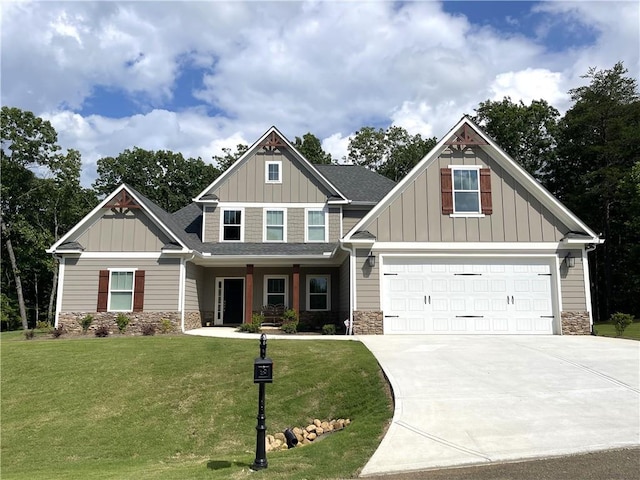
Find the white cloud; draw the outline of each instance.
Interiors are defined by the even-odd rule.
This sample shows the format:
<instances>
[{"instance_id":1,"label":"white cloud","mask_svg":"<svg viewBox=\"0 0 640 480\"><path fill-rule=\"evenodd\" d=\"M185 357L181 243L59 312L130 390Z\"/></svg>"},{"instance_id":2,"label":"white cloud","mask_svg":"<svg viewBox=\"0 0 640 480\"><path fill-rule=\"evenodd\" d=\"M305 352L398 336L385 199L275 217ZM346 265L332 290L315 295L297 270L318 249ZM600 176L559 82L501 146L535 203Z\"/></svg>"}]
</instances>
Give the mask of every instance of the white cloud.
<instances>
[{"instance_id":1,"label":"white cloud","mask_svg":"<svg viewBox=\"0 0 640 480\"><path fill-rule=\"evenodd\" d=\"M510 95L514 101L543 98L560 110L568 108L567 90L585 82L580 78L590 66L608 68L621 59L637 78L639 71L638 2L540 2L534 8L550 22L539 26L538 38L528 38L470 24L464 16L444 13L439 2L51 2L3 2L2 7L2 103L28 110L51 119L65 148L80 149L86 168L86 182L95 174L95 161L102 156L113 156L132 146L169 149L208 160L224 148L252 142L274 124L290 139L310 131L323 140L323 148L338 160L346 155L349 136L363 126L386 127L393 123L426 137L443 135L464 113L470 113L482 101ZM79 114L98 86L127 96L140 113L122 118ZM202 68L202 85L193 87L202 107L170 111L169 106L180 73L189 65ZM595 32L594 43L567 49L546 49L547 35L558 22L567 28ZM511 24L524 24L536 16L508 19Z\"/></svg>"},{"instance_id":2,"label":"white cloud","mask_svg":"<svg viewBox=\"0 0 640 480\"><path fill-rule=\"evenodd\" d=\"M515 72L507 72L498 74L490 87L492 95L492 100L501 100L505 97L509 97L515 102L522 101L526 104L530 104L532 100L545 99L552 105L557 105L566 101L568 97L561 86L563 81L562 76L560 72L552 72L546 69L535 69L529 68L524 70Z\"/></svg>"}]
</instances>

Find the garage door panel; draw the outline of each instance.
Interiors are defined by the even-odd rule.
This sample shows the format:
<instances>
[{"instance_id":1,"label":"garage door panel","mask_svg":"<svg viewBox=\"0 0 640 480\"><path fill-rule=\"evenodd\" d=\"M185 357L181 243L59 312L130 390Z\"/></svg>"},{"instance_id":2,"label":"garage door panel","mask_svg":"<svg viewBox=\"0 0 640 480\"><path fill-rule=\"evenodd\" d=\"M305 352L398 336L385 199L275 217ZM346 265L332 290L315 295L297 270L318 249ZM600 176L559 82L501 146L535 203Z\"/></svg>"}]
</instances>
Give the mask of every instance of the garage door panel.
<instances>
[{"instance_id":1,"label":"garage door panel","mask_svg":"<svg viewBox=\"0 0 640 480\"><path fill-rule=\"evenodd\" d=\"M551 266L547 264L512 263L496 259L490 262L468 261L447 263L446 259L430 260L413 258L408 260L394 259L396 263L385 263L384 274L384 285L385 333L513 333L553 333L553 311Z\"/></svg>"}]
</instances>

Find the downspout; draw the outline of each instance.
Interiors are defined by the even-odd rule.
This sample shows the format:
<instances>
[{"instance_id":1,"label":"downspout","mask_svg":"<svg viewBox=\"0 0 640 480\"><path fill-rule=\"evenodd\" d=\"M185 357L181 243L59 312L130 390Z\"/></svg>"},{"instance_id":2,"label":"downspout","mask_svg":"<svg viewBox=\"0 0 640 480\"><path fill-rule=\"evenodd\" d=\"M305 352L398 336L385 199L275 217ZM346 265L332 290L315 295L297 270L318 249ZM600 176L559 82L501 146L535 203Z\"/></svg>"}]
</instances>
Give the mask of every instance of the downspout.
<instances>
[{"instance_id":1,"label":"downspout","mask_svg":"<svg viewBox=\"0 0 640 480\"><path fill-rule=\"evenodd\" d=\"M56 308L54 324L54 328L58 328L59 318L60 311L62 307L62 301L64 282L64 275L65 271L64 266L65 266L64 257L57 255L54 252L53 256L58 262L58 281L56 297Z\"/></svg>"},{"instance_id":2,"label":"downspout","mask_svg":"<svg viewBox=\"0 0 640 480\"><path fill-rule=\"evenodd\" d=\"M179 306L181 314L181 332L184 333L185 331L185 314L186 292L185 293L186 285L186 263L192 261L196 254L192 254L188 260L184 257L181 258L179 289L180 289L179 294L180 299L179 301L180 305Z\"/></svg>"},{"instance_id":3,"label":"downspout","mask_svg":"<svg viewBox=\"0 0 640 480\"><path fill-rule=\"evenodd\" d=\"M355 254L355 249L353 246L351 249L344 246L341 240L338 245L342 250L347 252L349 255L349 297L350 295L349 304L349 325L347 331L347 335L353 335L353 313L355 306L355 268L353 268L353 257Z\"/></svg>"}]
</instances>

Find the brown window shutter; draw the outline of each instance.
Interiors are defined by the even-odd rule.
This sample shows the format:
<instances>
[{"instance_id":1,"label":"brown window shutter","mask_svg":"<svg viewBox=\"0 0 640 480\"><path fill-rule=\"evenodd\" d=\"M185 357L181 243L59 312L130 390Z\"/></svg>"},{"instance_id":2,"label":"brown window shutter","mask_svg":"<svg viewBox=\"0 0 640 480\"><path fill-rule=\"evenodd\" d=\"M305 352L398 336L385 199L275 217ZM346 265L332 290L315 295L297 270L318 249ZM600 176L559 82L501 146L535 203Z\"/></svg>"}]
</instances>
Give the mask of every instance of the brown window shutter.
<instances>
[{"instance_id":1,"label":"brown window shutter","mask_svg":"<svg viewBox=\"0 0 640 480\"><path fill-rule=\"evenodd\" d=\"M145 274L145 270L137 270L135 273L134 296L133 305L133 312L139 312L143 311L144 303Z\"/></svg>"},{"instance_id":2,"label":"brown window shutter","mask_svg":"<svg viewBox=\"0 0 640 480\"><path fill-rule=\"evenodd\" d=\"M481 201L481 205L482 213L488 215L492 214L492 207L491 184L491 170L488 168L482 168L480 171L480 183Z\"/></svg>"},{"instance_id":3,"label":"brown window shutter","mask_svg":"<svg viewBox=\"0 0 640 480\"><path fill-rule=\"evenodd\" d=\"M98 287L97 312L106 312L107 310L108 295L109 283L109 270L99 270L99 283Z\"/></svg>"},{"instance_id":4,"label":"brown window shutter","mask_svg":"<svg viewBox=\"0 0 640 480\"><path fill-rule=\"evenodd\" d=\"M441 185L442 207L442 215L448 215L453 213L453 198L452 177L452 173L450 168L441 168Z\"/></svg>"}]
</instances>

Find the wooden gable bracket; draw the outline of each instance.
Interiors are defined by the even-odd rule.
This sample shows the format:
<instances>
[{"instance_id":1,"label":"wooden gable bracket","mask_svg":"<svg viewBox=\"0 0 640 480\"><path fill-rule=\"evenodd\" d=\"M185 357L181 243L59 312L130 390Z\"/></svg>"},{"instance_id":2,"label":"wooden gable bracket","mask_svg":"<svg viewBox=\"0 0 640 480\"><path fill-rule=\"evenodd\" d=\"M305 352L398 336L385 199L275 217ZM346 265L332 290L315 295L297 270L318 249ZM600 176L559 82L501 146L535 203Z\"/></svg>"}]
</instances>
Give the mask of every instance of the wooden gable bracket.
<instances>
[{"instance_id":1,"label":"wooden gable bracket","mask_svg":"<svg viewBox=\"0 0 640 480\"><path fill-rule=\"evenodd\" d=\"M274 132L271 132L268 137L259 145L265 149L265 151L272 152L277 149L287 146L286 145L282 138Z\"/></svg>"},{"instance_id":2,"label":"wooden gable bracket","mask_svg":"<svg viewBox=\"0 0 640 480\"><path fill-rule=\"evenodd\" d=\"M454 135L452 139L446 142L444 144L462 150L470 146L477 145L488 145L488 143L481 138L473 128L469 126L465 123L461 131L459 131Z\"/></svg>"},{"instance_id":3,"label":"wooden gable bracket","mask_svg":"<svg viewBox=\"0 0 640 480\"><path fill-rule=\"evenodd\" d=\"M119 194L114 197L111 202L107 203L104 208L109 208L118 212L122 213L126 210L137 209L142 208L129 194L126 190L122 190Z\"/></svg>"}]
</instances>

